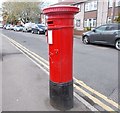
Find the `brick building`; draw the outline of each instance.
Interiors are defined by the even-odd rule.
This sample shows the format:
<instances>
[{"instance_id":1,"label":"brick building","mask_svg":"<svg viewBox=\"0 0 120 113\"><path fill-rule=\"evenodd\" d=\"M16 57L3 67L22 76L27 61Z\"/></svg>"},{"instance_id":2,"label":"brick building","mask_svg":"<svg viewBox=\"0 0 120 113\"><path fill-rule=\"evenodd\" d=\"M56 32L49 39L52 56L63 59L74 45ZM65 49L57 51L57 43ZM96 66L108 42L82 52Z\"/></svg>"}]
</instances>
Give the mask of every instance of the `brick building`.
<instances>
[{"instance_id":1,"label":"brick building","mask_svg":"<svg viewBox=\"0 0 120 113\"><path fill-rule=\"evenodd\" d=\"M120 12L120 0L62 0L62 1L56 4L53 5L70 5L77 6L80 10L78 11L80 12L75 15L75 21L74 19L75 25L75 29L79 30L83 30L87 27L89 27L93 28L103 24L110 23L112 22L112 18L116 18Z\"/></svg>"},{"instance_id":2,"label":"brick building","mask_svg":"<svg viewBox=\"0 0 120 113\"><path fill-rule=\"evenodd\" d=\"M110 23L112 22L112 18L116 19L114 18L118 17L118 15L120 12L120 0L116 0L114 3L113 0L87 0L83 2L80 2L83 0L79 0L79 2L77 3L71 4L74 5L80 8L80 9L79 13L75 15L75 28L79 30L82 30L87 27L91 27L93 28L103 24ZM114 4L114 8L113 6Z\"/></svg>"}]
</instances>

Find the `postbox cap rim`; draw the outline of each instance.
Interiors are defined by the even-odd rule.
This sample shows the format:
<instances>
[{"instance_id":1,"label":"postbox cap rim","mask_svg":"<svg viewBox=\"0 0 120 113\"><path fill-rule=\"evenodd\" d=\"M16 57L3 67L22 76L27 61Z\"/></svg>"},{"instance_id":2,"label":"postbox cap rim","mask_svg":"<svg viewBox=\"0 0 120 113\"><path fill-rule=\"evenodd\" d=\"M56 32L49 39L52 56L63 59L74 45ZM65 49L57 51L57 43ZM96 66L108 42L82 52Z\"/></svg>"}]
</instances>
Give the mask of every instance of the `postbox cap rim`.
<instances>
[{"instance_id":1,"label":"postbox cap rim","mask_svg":"<svg viewBox=\"0 0 120 113\"><path fill-rule=\"evenodd\" d=\"M78 13L79 12L79 8L75 7L76 6L63 5L54 5L56 6L51 6L43 9L43 13L46 14L51 13L62 12L62 13L64 12L67 13L65 12L70 13Z\"/></svg>"}]
</instances>

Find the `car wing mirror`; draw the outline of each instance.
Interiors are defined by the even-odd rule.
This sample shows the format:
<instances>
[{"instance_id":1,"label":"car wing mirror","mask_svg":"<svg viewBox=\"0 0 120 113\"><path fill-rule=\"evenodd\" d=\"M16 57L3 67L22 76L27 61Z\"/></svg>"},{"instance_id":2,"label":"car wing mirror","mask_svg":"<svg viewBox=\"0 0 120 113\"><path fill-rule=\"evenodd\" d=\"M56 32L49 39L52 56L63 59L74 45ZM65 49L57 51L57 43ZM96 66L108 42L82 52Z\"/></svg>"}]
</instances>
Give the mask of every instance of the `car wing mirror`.
<instances>
[{"instance_id":1,"label":"car wing mirror","mask_svg":"<svg viewBox=\"0 0 120 113\"><path fill-rule=\"evenodd\" d=\"M91 31L96 32L96 30L94 29Z\"/></svg>"}]
</instances>

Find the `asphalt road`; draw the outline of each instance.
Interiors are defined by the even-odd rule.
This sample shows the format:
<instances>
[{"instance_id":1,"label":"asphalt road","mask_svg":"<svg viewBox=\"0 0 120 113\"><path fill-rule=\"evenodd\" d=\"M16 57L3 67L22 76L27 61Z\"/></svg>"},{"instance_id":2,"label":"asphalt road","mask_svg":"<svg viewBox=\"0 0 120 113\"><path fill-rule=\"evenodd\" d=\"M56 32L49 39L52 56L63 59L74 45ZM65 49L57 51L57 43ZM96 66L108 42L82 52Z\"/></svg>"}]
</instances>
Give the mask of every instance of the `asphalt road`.
<instances>
[{"instance_id":1,"label":"asphalt road","mask_svg":"<svg viewBox=\"0 0 120 113\"><path fill-rule=\"evenodd\" d=\"M98 45L84 45L81 41L81 39L75 38L74 41L74 56L73 63L74 61L73 67L74 75L77 79L81 80L89 86L94 89L110 98L115 101L118 102L118 51L113 47L104 46ZM46 41L46 37L43 35L32 34L30 33L17 32L5 30L0 30L2 33L3 34L13 39L21 44L30 50L34 52L42 57L47 60L48 60L48 46Z\"/></svg>"}]
</instances>

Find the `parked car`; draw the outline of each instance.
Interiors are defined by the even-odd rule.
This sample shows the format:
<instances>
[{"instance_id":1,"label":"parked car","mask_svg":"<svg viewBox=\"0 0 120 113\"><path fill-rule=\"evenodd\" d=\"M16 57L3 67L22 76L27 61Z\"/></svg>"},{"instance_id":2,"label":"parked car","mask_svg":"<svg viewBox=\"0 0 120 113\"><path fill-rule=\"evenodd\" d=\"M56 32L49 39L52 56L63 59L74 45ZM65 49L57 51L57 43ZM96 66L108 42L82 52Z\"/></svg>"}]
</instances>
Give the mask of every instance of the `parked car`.
<instances>
[{"instance_id":1,"label":"parked car","mask_svg":"<svg viewBox=\"0 0 120 113\"><path fill-rule=\"evenodd\" d=\"M28 32L27 28L24 26L22 31L24 32Z\"/></svg>"},{"instance_id":2,"label":"parked car","mask_svg":"<svg viewBox=\"0 0 120 113\"><path fill-rule=\"evenodd\" d=\"M32 33L43 34L45 34L46 30L47 30L45 25L43 24L36 24L32 29Z\"/></svg>"},{"instance_id":3,"label":"parked car","mask_svg":"<svg viewBox=\"0 0 120 113\"><path fill-rule=\"evenodd\" d=\"M28 23L27 23L24 25L23 32L31 32L32 31L32 27L36 24L34 23L30 23L32 22Z\"/></svg>"},{"instance_id":4,"label":"parked car","mask_svg":"<svg viewBox=\"0 0 120 113\"><path fill-rule=\"evenodd\" d=\"M7 31L8 30L12 30L13 29L13 25L9 24L6 26Z\"/></svg>"},{"instance_id":5,"label":"parked car","mask_svg":"<svg viewBox=\"0 0 120 113\"><path fill-rule=\"evenodd\" d=\"M0 28L3 28L3 24L1 22L0 24Z\"/></svg>"},{"instance_id":6,"label":"parked car","mask_svg":"<svg viewBox=\"0 0 120 113\"><path fill-rule=\"evenodd\" d=\"M22 31L23 30L23 26L21 25L15 25L14 27L14 31Z\"/></svg>"},{"instance_id":7,"label":"parked car","mask_svg":"<svg viewBox=\"0 0 120 113\"><path fill-rule=\"evenodd\" d=\"M14 30L14 25L10 25L10 30Z\"/></svg>"},{"instance_id":8,"label":"parked car","mask_svg":"<svg viewBox=\"0 0 120 113\"><path fill-rule=\"evenodd\" d=\"M7 24L3 25L3 29L6 29L7 25L5 25Z\"/></svg>"},{"instance_id":9,"label":"parked car","mask_svg":"<svg viewBox=\"0 0 120 113\"><path fill-rule=\"evenodd\" d=\"M84 44L92 43L101 44L107 45L111 45L116 47L116 49L120 50L120 24L116 23L111 23L113 24L108 24L102 25L90 31L83 33L82 40Z\"/></svg>"}]
</instances>

